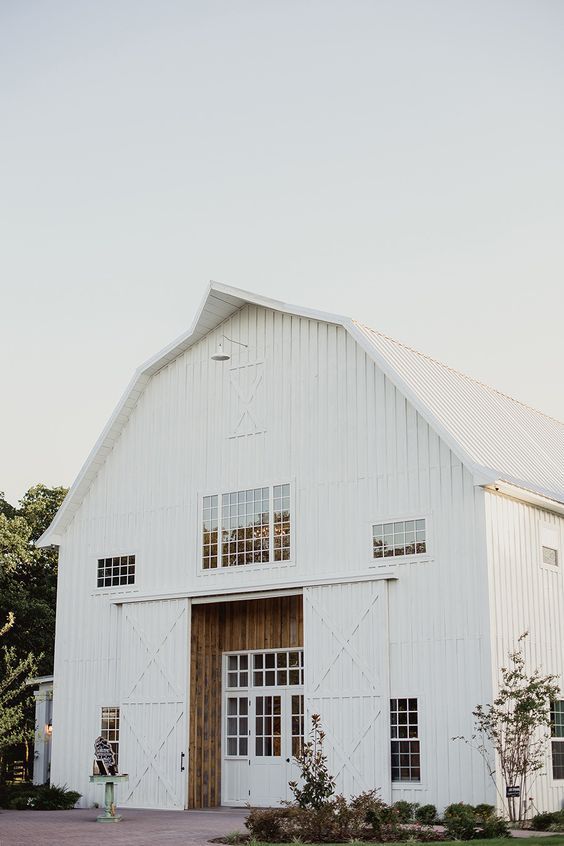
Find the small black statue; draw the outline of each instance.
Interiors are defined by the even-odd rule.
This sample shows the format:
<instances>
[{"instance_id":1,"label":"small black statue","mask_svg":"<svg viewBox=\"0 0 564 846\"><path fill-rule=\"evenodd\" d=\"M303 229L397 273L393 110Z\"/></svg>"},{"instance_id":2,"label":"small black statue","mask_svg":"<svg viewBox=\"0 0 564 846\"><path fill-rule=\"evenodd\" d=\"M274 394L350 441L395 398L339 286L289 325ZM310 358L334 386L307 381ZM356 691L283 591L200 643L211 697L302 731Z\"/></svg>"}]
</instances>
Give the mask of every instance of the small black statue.
<instances>
[{"instance_id":1,"label":"small black statue","mask_svg":"<svg viewBox=\"0 0 564 846\"><path fill-rule=\"evenodd\" d=\"M105 739L100 736L95 740L94 748L95 752L95 761L100 775L117 775L117 769L115 755L110 743Z\"/></svg>"}]
</instances>

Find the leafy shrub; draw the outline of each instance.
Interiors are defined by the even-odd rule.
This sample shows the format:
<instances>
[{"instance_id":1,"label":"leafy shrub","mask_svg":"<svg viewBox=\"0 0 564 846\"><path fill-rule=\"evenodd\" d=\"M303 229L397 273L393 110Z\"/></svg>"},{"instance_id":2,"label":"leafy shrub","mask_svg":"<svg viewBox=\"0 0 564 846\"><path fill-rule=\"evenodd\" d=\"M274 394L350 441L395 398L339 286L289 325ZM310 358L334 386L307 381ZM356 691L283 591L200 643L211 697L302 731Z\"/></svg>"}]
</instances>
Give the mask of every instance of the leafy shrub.
<instances>
[{"instance_id":1,"label":"leafy shrub","mask_svg":"<svg viewBox=\"0 0 564 846\"><path fill-rule=\"evenodd\" d=\"M564 810L554 812L538 814L532 818L531 823L533 830L544 831L554 831L558 832L564 830Z\"/></svg>"},{"instance_id":2,"label":"leafy shrub","mask_svg":"<svg viewBox=\"0 0 564 846\"><path fill-rule=\"evenodd\" d=\"M435 806L431 804L427 804L418 806L415 811L415 819L423 825L433 825L437 818L437 810Z\"/></svg>"},{"instance_id":3,"label":"leafy shrub","mask_svg":"<svg viewBox=\"0 0 564 846\"><path fill-rule=\"evenodd\" d=\"M454 803L446 808L444 815L444 824L448 835L457 840L467 840L481 838L487 839L508 836L509 829L506 821L497 815L494 806L483 804L475 806L463 803Z\"/></svg>"},{"instance_id":4,"label":"leafy shrub","mask_svg":"<svg viewBox=\"0 0 564 846\"><path fill-rule=\"evenodd\" d=\"M362 793L348 801L341 794L327 800L318 808L303 808L295 804L272 809L260 808L251 809L245 823L252 841L267 843L357 843L376 840L381 843L418 842L427 843L445 840L446 836L427 825L410 825L401 822L401 812L406 808L389 805L382 801L377 792L373 790ZM470 810L472 822L470 829L470 837L476 836L481 830L476 824L476 815L472 806L461 806ZM459 806L451 806L456 810Z\"/></svg>"},{"instance_id":5,"label":"leafy shrub","mask_svg":"<svg viewBox=\"0 0 564 846\"><path fill-rule=\"evenodd\" d=\"M301 786L295 780L288 783L298 805L303 808L310 808L319 809L335 792L335 780L329 772L327 765L327 759L323 752L323 742L326 735L321 728L321 720L319 714L312 714L312 726L309 736L309 740L304 744L301 752L295 759L300 769Z\"/></svg>"},{"instance_id":6,"label":"leafy shrub","mask_svg":"<svg viewBox=\"0 0 564 846\"><path fill-rule=\"evenodd\" d=\"M26 783L24 784L3 786L0 796L0 807L18 810L67 810L73 808L82 795L75 791L67 790L65 786L35 785Z\"/></svg>"},{"instance_id":7,"label":"leafy shrub","mask_svg":"<svg viewBox=\"0 0 564 846\"><path fill-rule=\"evenodd\" d=\"M452 839L459 840L469 840L474 838L477 824L476 815L473 806L462 803L453 803L445 809L443 820L447 833Z\"/></svg>"},{"instance_id":8,"label":"leafy shrub","mask_svg":"<svg viewBox=\"0 0 564 846\"><path fill-rule=\"evenodd\" d=\"M555 822L556 813L541 813L534 816L531 821L531 826L533 830L542 831L547 831L551 825Z\"/></svg>"},{"instance_id":9,"label":"leafy shrub","mask_svg":"<svg viewBox=\"0 0 564 846\"><path fill-rule=\"evenodd\" d=\"M393 806L398 812L398 818L401 823L408 823L414 819L414 812L416 806L412 803L408 802L404 800L399 800L394 803Z\"/></svg>"},{"instance_id":10,"label":"leafy shrub","mask_svg":"<svg viewBox=\"0 0 564 846\"><path fill-rule=\"evenodd\" d=\"M286 808L265 809L257 808L252 808L245 821L245 824L252 838L257 841L274 843L283 841L285 837L287 826L285 825L290 809ZM291 841L291 836L286 835Z\"/></svg>"}]
</instances>

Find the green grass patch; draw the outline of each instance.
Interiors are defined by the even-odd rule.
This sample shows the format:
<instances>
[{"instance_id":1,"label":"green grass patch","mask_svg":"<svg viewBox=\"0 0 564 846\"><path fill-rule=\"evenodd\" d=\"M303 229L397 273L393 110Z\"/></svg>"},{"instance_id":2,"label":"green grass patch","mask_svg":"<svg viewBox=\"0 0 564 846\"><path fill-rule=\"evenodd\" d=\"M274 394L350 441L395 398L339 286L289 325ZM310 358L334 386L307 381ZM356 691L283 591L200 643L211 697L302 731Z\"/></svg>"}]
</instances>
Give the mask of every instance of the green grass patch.
<instances>
[{"instance_id":1,"label":"green grass patch","mask_svg":"<svg viewBox=\"0 0 564 846\"><path fill-rule=\"evenodd\" d=\"M509 838L485 839L476 839L468 841L437 841L432 843L422 844L422 846L510 846L515 846L520 843L524 846L564 846L564 835L557 834L543 837ZM383 846L406 846L405 842L401 843L387 843ZM253 846L271 846L270 844L253 841ZM347 846L347 844L331 844L325 843L318 846ZM286 844L276 844L276 846L296 846L295 842ZM372 840L368 846L377 846ZM307 846L312 846L312 844L307 844Z\"/></svg>"}]
</instances>

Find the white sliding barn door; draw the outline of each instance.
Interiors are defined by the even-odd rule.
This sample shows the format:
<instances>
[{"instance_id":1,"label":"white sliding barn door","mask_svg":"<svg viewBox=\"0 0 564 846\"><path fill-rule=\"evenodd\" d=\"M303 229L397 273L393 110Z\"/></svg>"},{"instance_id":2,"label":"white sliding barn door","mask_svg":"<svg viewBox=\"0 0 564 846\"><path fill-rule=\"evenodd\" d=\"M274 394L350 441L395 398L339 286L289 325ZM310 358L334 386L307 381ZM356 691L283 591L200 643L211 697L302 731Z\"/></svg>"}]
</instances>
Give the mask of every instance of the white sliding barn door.
<instances>
[{"instance_id":1,"label":"white sliding barn door","mask_svg":"<svg viewBox=\"0 0 564 846\"><path fill-rule=\"evenodd\" d=\"M311 714L319 713L326 736L325 744L330 770L337 780L337 791L351 796L376 787L383 799L389 801L391 797L389 719L387 583L383 581L304 587L304 617L306 736L311 725Z\"/></svg>"},{"instance_id":2,"label":"white sliding barn door","mask_svg":"<svg viewBox=\"0 0 564 846\"><path fill-rule=\"evenodd\" d=\"M119 805L131 807L185 809L187 793L187 704L189 648L189 604L186 599L123 604L122 609L121 642L121 708L119 754L120 771L129 773L129 782L119 786Z\"/></svg>"}]
</instances>

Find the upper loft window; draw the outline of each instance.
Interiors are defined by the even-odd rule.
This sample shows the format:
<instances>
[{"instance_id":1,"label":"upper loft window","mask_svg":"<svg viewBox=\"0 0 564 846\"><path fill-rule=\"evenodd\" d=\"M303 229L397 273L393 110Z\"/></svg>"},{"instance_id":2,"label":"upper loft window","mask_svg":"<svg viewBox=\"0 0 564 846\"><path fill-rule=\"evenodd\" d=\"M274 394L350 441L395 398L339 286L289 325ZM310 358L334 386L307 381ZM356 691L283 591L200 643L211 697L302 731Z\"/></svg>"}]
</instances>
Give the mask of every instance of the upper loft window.
<instances>
[{"instance_id":1,"label":"upper loft window","mask_svg":"<svg viewBox=\"0 0 564 846\"><path fill-rule=\"evenodd\" d=\"M135 582L135 555L128 555L97 559L97 587L101 588L133 585Z\"/></svg>"},{"instance_id":2,"label":"upper loft window","mask_svg":"<svg viewBox=\"0 0 564 846\"><path fill-rule=\"evenodd\" d=\"M261 563L290 561L291 543L290 484L284 484L203 497L203 530L202 567L206 569Z\"/></svg>"},{"instance_id":3,"label":"upper loft window","mask_svg":"<svg viewBox=\"0 0 564 846\"><path fill-rule=\"evenodd\" d=\"M427 552L427 532L425 519L415 519L374 524L372 528L373 542L373 558L378 559L423 554Z\"/></svg>"}]
</instances>

